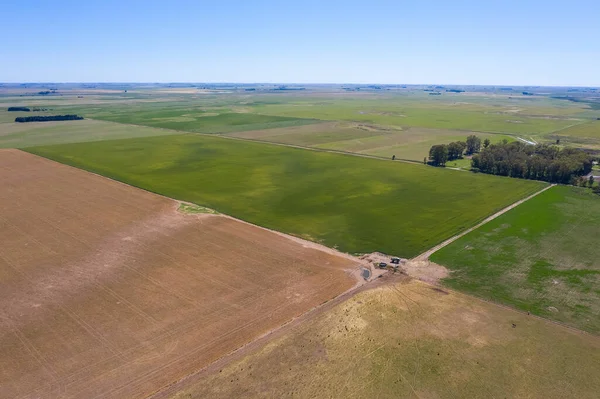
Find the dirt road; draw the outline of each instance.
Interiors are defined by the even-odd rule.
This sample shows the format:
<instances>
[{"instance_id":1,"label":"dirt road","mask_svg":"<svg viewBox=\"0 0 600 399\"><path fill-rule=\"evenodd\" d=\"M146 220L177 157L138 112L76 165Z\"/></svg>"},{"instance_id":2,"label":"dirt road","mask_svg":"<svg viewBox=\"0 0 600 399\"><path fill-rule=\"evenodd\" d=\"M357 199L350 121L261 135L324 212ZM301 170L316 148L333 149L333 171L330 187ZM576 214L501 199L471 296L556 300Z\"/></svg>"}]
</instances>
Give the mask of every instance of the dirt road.
<instances>
[{"instance_id":1,"label":"dirt road","mask_svg":"<svg viewBox=\"0 0 600 399\"><path fill-rule=\"evenodd\" d=\"M474 226L452 237L437 245L425 252L415 257L410 261L424 261L428 259L431 255L441 249L474 230L507 212L521 204L525 202L547 190L555 186L557 184L552 184L523 199L516 202L492 215L485 219L481 222Z\"/></svg>"}]
</instances>

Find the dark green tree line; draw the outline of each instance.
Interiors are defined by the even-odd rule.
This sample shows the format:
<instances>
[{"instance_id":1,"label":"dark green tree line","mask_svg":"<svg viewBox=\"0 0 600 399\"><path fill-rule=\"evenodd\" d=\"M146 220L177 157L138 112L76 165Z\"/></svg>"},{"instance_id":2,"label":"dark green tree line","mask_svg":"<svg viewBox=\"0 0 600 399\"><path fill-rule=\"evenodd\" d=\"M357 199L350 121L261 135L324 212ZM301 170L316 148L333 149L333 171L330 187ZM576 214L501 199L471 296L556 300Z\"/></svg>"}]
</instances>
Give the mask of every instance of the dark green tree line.
<instances>
[{"instance_id":1,"label":"dark green tree line","mask_svg":"<svg viewBox=\"0 0 600 399\"><path fill-rule=\"evenodd\" d=\"M14 122L24 123L29 122L37 122L56 121L79 120L85 119L83 117L76 115L55 115L53 116L39 116L17 117Z\"/></svg>"},{"instance_id":2,"label":"dark green tree line","mask_svg":"<svg viewBox=\"0 0 600 399\"><path fill-rule=\"evenodd\" d=\"M581 150L568 148L562 149L553 145L537 145L533 146L518 142L491 144L480 153L473 156L472 161L473 170L491 174L559 183L568 184L572 182L574 177L587 175L592 169L592 157Z\"/></svg>"}]
</instances>

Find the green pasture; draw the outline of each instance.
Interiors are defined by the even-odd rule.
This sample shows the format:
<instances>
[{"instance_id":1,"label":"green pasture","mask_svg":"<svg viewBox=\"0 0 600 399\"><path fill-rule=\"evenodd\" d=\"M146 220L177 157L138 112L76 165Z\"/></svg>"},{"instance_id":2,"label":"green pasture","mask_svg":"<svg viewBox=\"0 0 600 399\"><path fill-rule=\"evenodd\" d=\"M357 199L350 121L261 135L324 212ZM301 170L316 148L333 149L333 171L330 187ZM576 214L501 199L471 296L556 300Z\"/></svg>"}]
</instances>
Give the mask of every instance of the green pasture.
<instances>
[{"instance_id":1,"label":"green pasture","mask_svg":"<svg viewBox=\"0 0 600 399\"><path fill-rule=\"evenodd\" d=\"M126 138L178 134L179 132L142 126L125 125L116 123L85 119L87 120L51 122L13 123L0 123L0 148L20 148L43 145L95 141Z\"/></svg>"},{"instance_id":2,"label":"green pasture","mask_svg":"<svg viewBox=\"0 0 600 399\"><path fill-rule=\"evenodd\" d=\"M441 96L430 96L424 91L397 92L345 93L310 92L294 93L214 92L186 94L161 90L141 90L137 92L116 94L112 93L88 95L82 97L14 98L13 102L4 102L8 105L30 105L43 106L44 101L57 113L75 113L91 119L168 129L186 132L233 134L249 131L256 132L270 130L277 131L258 139L305 146L316 146L387 157L393 155L402 158L421 160L431 145L436 144L439 136L447 136L449 142L468 132L492 133L507 136L516 135L541 141L556 141L555 135L564 135L563 140L579 125L587 126L594 118L588 105L543 97L530 97L473 93L445 93ZM421 137L400 135L399 130L422 132ZM0 112L0 122L14 121L14 116ZM328 128L302 131L295 128L314 125ZM358 147L371 146L366 148L353 149L359 143ZM363 137L369 138L363 145ZM397 140L406 137L410 140Z\"/></svg>"},{"instance_id":3,"label":"green pasture","mask_svg":"<svg viewBox=\"0 0 600 399\"><path fill-rule=\"evenodd\" d=\"M355 124L340 122L325 122L301 126L284 128L266 129L254 131L245 131L228 134L230 136L241 138L301 146L316 147L324 145L333 142L343 141L376 137L382 135L390 134L397 131L391 129L385 130L376 126L364 126Z\"/></svg>"},{"instance_id":4,"label":"green pasture","mask_svg":"<svg viewBox=\"0 0 600 399\"><path fill-rule=\"evenodd\" d=\"M296 126L316 122L309 119L303 119L288 117L260 115L249 113L235 113L231 112L218 114L214 113L195 112L187 113L182 115L177 111L171 113L167 112L149 115L143 115L124 113L97 118L120 123L142 125L182 131L209 133L224 133L243 130L253 130L274 128L290 126Z\"/></svg>"},{"instance_id":5,"label":"green pasture","mask_svg":"<svg viewBox=\"0 0 600 399\"><path fill-rule=\"evenodd\" d=\"M593 120L586 123L579 124L556 133L558 135L570 137L578 137L593 138L600 139L600 120Z\"/></svg>"},{"instance_id":6,"label":"green pasture","mask_svg":"<svg viewBox=\"0 0 600 399\"><path fill-rule=\"evenodd\" d=\"M221 138L190 134L29 148L30 152L110 177L163 195L190 202L270 228L320 242L349 253L380 251L410 258L476 223L490 214L543 187L544 183L459 172L424 166L372 159Z\"/></svg>"},{"instance_id":7,"label":"green pasture","mask_svg":"<svg viewBox=\"0 0 600 399\"><path fill-rule=\"evenodd\" d=\"M453 274L444 282L451 287L512 306L595 333L600 333L600 209L600 197L587 189L565 186L557 186L541 194L472 232L434 254L431 260L449 268Z\"/></svg>"},{"instance_id":8,"label":"green pasture","mask_svg":"<svg viewBox=\"0 0 600 399\"><path fill-rule=\"evenodd\" d=\"M519 104L500 106L488 104L483 101L471 104L463 104L463 98L454 99L457 104L426 99L405 100L399 101L380 99L373 100L333 101L317 106L310 103L265 105L256 107L256 111L262 114L301 118L314 118L324 120L342 120L393 126L415 127L517 134L545 134L577 124L580 120L562 115L551 117L536 112L529 114Z\"/></svg>"},{"instance_id":9,"label":"green pasture","mask_svg":"<svg viewBox=\"0 0 600 399\"><path fill-rule=\"evenodd\" d=\"M437 144L447 144L453 141L465 141L468 135L475 134L483 140L487 138L494 144L503 140L514 141L515 136L475 132L420 128L392 128L384 126L344 122L327 122L323 123L287 128L237 132L229 135L236 137L264 141L358 153L390 158L394 155L398 158L419 161L428 156L431 146Z\"/></svg>"},{"instance_id":10,"label":"green pasture","mask_svg":"<svg viewBox=\"0 0 600 399\"><path fill-rule=\"evenodd\" d=\"M499 142L505 139L509 141L516 140L513 136L472 132L464 132L436 129L410 128L402 131L387 132L389 134L326 143L317 145L320 148L339 150L344 151L355 152L383 157L390 158L394 155L398 158L419 161L428 156L431 146L438 144L447 144L454 141L466 141L467 136L471 134L475 134L483 140L487 138L493 143Z\"/></svg>"}]
</instances>

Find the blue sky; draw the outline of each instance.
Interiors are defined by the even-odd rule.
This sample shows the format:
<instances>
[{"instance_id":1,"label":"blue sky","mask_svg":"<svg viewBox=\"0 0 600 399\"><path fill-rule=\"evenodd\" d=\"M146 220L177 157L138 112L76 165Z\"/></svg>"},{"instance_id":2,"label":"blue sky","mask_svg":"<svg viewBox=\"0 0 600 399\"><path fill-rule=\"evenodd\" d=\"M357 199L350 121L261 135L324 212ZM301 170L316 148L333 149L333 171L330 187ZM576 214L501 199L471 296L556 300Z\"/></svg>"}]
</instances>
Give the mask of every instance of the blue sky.
<instances>
[{"instance_id":1,"label":"blue sky","mask_svg":"<svg viewBox=\"0 0 600 399\"><path fill-rule=\"evenodd\" d=\"M141 1L135 0L29 1L5 1L0 4L0 38L0 82L262 82L337 83L408 83L600 86L600 0L440 1L436 0L390 1L285 0Z\"/></svg>"}]
</instances>

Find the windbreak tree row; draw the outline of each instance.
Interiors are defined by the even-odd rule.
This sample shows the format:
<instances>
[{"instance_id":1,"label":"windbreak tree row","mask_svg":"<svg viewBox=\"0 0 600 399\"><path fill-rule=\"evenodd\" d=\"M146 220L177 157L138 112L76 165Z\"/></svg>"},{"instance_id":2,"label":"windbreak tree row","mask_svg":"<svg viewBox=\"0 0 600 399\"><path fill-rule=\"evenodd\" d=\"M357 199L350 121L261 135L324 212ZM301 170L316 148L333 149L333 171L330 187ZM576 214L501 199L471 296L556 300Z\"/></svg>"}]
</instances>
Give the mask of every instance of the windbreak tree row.
<instances>
[{"instance_id":1,"label":"windbreak tree row","mask_svg":"<svg viewBox=\"0 0 600 399\"><path fill-rule=\"evenodd\" d=\"M39 116L17 117L14 122L24 123L29 122L37 122L56 121L79 120L85 119L83 117L76 115L55 115L53 116Z\"/></svg>"},{"instance_id":2,"label":"windbreak tree row","mask_svg":"<svg viewBox=\"0 0 600 399\"><path fill-rule=\"evenodd\" d=\"M577 149L569 148L562 149L554 145L529 145L519 142L506 143L492 144L472 157L472 170L490 174L568 184L572 183L579 177L590 173L593 166L593 158L585 152Z\"/></svg>"}]
</instances>

